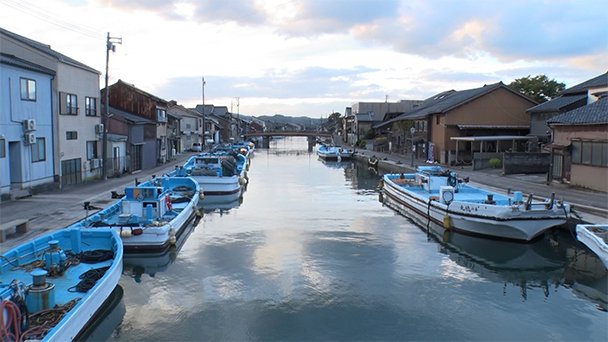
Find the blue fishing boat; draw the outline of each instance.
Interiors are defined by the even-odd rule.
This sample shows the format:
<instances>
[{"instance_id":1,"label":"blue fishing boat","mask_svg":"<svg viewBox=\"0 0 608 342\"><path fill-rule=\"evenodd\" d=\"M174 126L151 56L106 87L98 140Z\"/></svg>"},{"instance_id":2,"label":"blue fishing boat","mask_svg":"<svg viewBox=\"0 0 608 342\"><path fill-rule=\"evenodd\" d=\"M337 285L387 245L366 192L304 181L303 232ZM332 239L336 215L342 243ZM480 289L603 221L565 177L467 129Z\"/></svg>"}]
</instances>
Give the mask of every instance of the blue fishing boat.
<instances>
[{"instance_id":1,"label":"blue fishing boat","mask_svg":"<svg viewBox=\"0 0 608 342\"><path fill-rule=\"evenodd\" d=\"M243 155L234 151L228 152L206 153L198 154L190 158L183 166L179 166L173 171L166 175L167 177L176 178L189 177L195 180L204 191L204 198L200 205L204 206L207 202L217 202L217 197L230 202L238 199L241 195L243 185L247 182L246 167L247 169L247 158Z\"/></svg>"},{"instance_id":2,"label":"blue fishing boat","mask_svg":"<svg viewBox=\"0 0 608 342\"><path fill-rule=\"evenodd\" d=\"M416 173L404 174L384 174L383 179L383 190L385 195L391 197L397 204L415 212L437 223L443 224L445 229L451 229L463 233L510 240L529 241L540 235L547 229L564 224L568 220L570 211L569 205L556 200L554 194L551 199L535 200L531 193L524 202L522 191L515 191L511 197L467 184L469 179L460 179L454 172L444 171L440 166L420 166Z\"/></svg>"},{"instance_id":3,"label":"blue fishing boat","mask_svg":"<svg viewBox=\"0 0 608 342\"><path fill-rule=\"evenodd\" d=\"M137 252L160 251L166 249L169 245L174 244L186 225L200 214L198 210L198 204L203 195L199 184L190 177L159 177L134 186L126 187L125 196L112 205L76 223L70 227L85 229L111 228L118 232L123 240L124 247L126 252Z\"/></svg>"},{"instance_id":4,"label":"blue fishing boat","mask_svg":"<svg viewBox=\"0 0 608 342\"><path fill-rule=\"evenodd\" d=\"M0 309L0 335L3 341L39 340L44 341L72 341L91 322L91 318L101 308L117 285L122 273L123 263L123 245L118 233L110 229L84 230L67 228L39 237L3 253L0 262L0 297L2 301Z\"/></svg>"}]
</instances>

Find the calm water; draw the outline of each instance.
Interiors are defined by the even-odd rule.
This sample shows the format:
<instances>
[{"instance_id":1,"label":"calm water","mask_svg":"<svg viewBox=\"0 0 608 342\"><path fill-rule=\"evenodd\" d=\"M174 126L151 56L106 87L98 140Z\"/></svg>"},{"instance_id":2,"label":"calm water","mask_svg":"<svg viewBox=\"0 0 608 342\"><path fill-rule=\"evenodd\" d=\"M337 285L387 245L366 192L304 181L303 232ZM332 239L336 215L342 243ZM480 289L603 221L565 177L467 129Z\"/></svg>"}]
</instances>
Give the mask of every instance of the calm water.
<instances>
[{"instance_id":1,"label":"calm water","mask_svg":"<svg viewBox=\"0 0 608 342\"><path fill-rule=\"evenodd\" d=\"M293 138L276 141L269 150L257 149L249 174L250 182L241 203L230 209L207 208L207 214L179 242L179 247L162 255L126 259L121 285L124 289L124 310L115 310L114 316L122 317L122 322L104 328L108 341L332 340L608 340L607 273L601 262L576 242L568 232L554 231L535 243L527 245L484 240L456 235L434 234L433 227L415 224L379 201L378 175L359 164L325 164L306 151L306 140Z\"/></svg>"}]
</instances>

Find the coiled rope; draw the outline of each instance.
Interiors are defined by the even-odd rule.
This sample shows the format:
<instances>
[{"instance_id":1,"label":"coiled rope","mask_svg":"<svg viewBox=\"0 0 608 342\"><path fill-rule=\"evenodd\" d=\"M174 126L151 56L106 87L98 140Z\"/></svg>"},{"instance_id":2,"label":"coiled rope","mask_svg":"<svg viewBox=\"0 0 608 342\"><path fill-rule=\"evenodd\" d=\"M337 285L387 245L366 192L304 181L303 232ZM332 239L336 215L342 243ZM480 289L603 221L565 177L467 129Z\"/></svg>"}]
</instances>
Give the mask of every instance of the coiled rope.
<instances>
[{"instance_id":1,"label":"coiled rope","mask_svg":"<svg viewBox=\"0 0 608 342\"><path fill-rule=\"evenodd\" d=\"M80 275L78 279L82 279L78 284L74 286L69 288L68 291L73 292L80 292L85 293L89 290L95 286L96 282L104 276L106 272L110 267L104 267L90 270Z\"/></svg>"},{"instance_id":2,"label":"coiled rope","mask_svg":"<svg viewBox=\"0 0 608 342\"><path fill-rule=\"evenodd\" d=\"M23 340L42 340L47 335L50 330L60 323L64 315L74 308L74 307L81 298L76 298L63 305L55 308L40 311L29 316L30 324L28 330L22 333L21 338Z\"/></svg>"},{"instance_id":3,"label":"coiled rope","mask_svg":"<svg viewBox=\"0 0 608 342\"><path fill-rule=\"evenodd\" d=\"M97 263L108 260L114 259L114 252L110 250L94 250L90 251L85 251L81 253L76 255L76 256L82 263L91 264Z\"/></svg>"}]
</instances>

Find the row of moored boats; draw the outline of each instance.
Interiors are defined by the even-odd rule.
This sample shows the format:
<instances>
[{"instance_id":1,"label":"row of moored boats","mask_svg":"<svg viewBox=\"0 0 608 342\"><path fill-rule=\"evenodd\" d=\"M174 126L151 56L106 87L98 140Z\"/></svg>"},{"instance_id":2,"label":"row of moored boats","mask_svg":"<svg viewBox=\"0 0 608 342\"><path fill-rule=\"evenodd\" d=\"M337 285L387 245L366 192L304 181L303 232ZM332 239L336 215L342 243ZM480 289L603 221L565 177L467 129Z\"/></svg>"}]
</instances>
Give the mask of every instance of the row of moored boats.
<instances>
[{"instance_id":1,"label":"row of moored boats","mask_svg":"<svg viewBox=\"0 0 608 342\"><path fill-rule=\"evenodd\" d=\"M467 178L461 178L455 173L448 170L444 171L440 166L419 166L414 173L399 173L385 174L382 179L383 195L390 200L386 204L401 212L412 213L428 221L442 226L446 230L456 231L465 234L497 239L525 242L530 242L541 235L550 228L565 224L574 213L568 204L556 199L554 194L548 199L535 198L532 193L526 196L519 190L507 195L472 185ZM608 225L589 225L579 224L576 229L578 240L582 242L597 255L608 269ZM341 146L326 144L321 144L316 152L323 161L349 161L353 155L353 150ZM374 157L369 161L369 166L377 167L378 159Z\"/></svg>"},{"instance_id":2,"label":"row of moored boats","mask_svg":"<svg viewBox=\"0 0 608 342\"><path fill-rule=\"evenodd\" d=\"M123 196L115 203L66 228L42 236L3 253L0 262L0 337L5 341L41 340L46 341L70 341L80 338L79 334L103 305L119 282L123 268L123 253L160 252L173 245L189 224L201 215L203 206L233 202L239 199L248 181L247 173L254 150L253 142L215 147L212 151L193 155L186 163L167 174L126 188Z\"/></svg>"}]
</instances>

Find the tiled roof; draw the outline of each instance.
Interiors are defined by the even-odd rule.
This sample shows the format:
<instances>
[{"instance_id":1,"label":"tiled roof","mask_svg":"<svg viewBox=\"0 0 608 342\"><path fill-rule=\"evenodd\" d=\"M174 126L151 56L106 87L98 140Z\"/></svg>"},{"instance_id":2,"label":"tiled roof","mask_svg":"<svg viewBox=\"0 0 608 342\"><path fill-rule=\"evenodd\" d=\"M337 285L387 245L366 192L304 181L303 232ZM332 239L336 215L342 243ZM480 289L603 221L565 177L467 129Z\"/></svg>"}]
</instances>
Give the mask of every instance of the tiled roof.
<instances>
[{"instance_id":1,"label":"tiled roof","mask_svg":"<svg viewBox=\"0 0 608 342\"><path fill-rule=\"evenodd\" d=\"M599 87L608 86L608 72L581 83L565 90L564 90L562 94L570 94L575 93L586 92L587 89L592 88Z\"/></svg>"},{"instance_id":2,"label":"tiled roof","mask_svg":"<svg viewBox=\"0 0 608 342\"><path fill-rule=\"evenodd\" d=\"M590 104L561 114L552 118L547 121L548 124L556 124L560 125L563 124L567 125L576 124L608 124L608 96L605 96Z\"/></svg>"},{"instance_id":3,"label":"tiled roof","mask_svg":"<svg viewBox=\"0 0 608 342\"><path fill-rule=\"evenodd\" d=\"M52 70L47 68L16 57L13 55L6 54L4 53L0 53L0 63L6 64L21 68L54 76L56 75L56 72Z\"/></svg>"},{"instance_id":4,"label":"tiled roof","mask_svg":"<svg viewBox=\"0 0 608 342\"><path fill-rule=\"evenodd\" d=\"M118 115L136 124L145 124L156 123L155 121L127 112L123 110L118 109L114 107L110 106L109 109L109 113ZM101 109L103 113L105 110L105 105L101 103Z\"/></svg>"},{"instance_id":5,"label":"tiled roof","mask_svg":"<svg viewBox=\"0 0 608 342\"><path fill-rule=\"evenodd\" d=\"M527 125L478 125L464 124L460 124L456 126L461 130L464 129L501 129L520 130L528 129L531 128Z\"/></svg>"},{"instance_id":6,"label":"tiled roof","mask_svg":"<svg viewBox=\"0 0 608 342\"><path fill-rule=\"evenodd\" d=\"M1 28L0 29L0 34L5 35L11 38L29 46L50 56L54 58L63 63L70 64L75 66L95 73L101 76L100 72L86 65L71 58L51 49L50 45L46 45L36 41L19 35Z\"/></svg>"},{"instance_id":7,"label":"tiled roof","mask_svg":"<svg viewBox=\"0 0 608 342\"><path fill-rule=\"evenodd\" d=\"M527 110L527 112L533 113L542 112L552 112L557 111L578 101L587 98L586 93L581 95L569 95L561 96L546 102L542 103Z\"/></svg>"}]
</instances>

